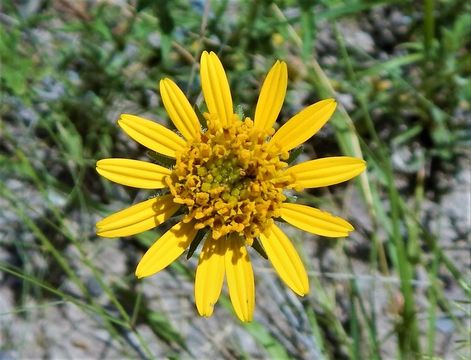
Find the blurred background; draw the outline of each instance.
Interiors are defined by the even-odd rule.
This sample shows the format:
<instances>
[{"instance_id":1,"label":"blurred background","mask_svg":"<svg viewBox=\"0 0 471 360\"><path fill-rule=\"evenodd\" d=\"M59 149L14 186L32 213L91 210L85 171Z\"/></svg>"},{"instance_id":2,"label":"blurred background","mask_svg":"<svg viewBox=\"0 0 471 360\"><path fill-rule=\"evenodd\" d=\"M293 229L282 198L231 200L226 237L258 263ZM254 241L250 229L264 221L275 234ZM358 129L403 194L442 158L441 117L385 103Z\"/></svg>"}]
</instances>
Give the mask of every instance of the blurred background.
<instances>
[{"instance_id":1,"label":"blurred background","mask_svg":"<svg viewBox=\"0 0 471 360\"><path fill-rule=\"evenodd\" d=\"M110 359L115 358L278 359L469 359L471 330L470 239L471 219L470 109L471 89L471 2L456 0L402 1L398 0L174 1L152 0L1 0L0 11L0 359ZM169 126L156 86L163 76L177 81L192 102L202 106L198 62L202 50L217 51L228 73L235 105L247 115L252 115L264 76L278 58L289 63L289 89L278 125L306 106L326 97L335 97L340 105L333 119L303 147L299 160L343 154L367 159L369 170L352 182L298 194L298 201L326 209L351 221L357 230L347 239L323 239L285 227L309 271L311 294L300 299L282 284L268 262L252 251L256 280L256 309L254 322L244 325L235 318L225 290L211 319L198 317L192 296L196 257L181 260L155 276L138 282L133 273L142 254L164 229L160 228L131 238L106 239L95 236L95 221L152 194L107 182L95 172L95 161L107 157L148 158L144 149L120 132L116 122L121 113L138 114Z\"/></svg>"}]
</instances>

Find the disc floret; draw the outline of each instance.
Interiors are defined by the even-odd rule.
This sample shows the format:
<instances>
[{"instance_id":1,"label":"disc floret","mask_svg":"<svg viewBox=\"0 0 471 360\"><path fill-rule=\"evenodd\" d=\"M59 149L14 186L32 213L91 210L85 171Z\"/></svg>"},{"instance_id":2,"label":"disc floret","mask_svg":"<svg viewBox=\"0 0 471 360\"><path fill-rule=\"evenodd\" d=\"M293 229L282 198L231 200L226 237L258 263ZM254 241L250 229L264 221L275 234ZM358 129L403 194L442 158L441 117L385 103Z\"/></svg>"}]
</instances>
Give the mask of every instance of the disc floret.
<instances>
[{"instance_id":1,"label":"disc floret","mask_svg":"<svg viewBox=\"0 0 471 360\"><path fill-rule=\"evenodd\" d=\"M282 192L283 188L289 185L286 178L280 183L280 172L288 166L273 149L269 147L265 140L269 134L254 127L253 121L247 117L243 122L234 115L234 122L228 126L223 126L206 114L208 129L201 136L187 144L186 148L177 154L175 167L166 180L175 202L186 205L188 209L183 222L195 221L195 228L200 229L207 227L211 228L212 238L217 239L230 233L239 233L249 243L274 222L272 218L280 217L279 211L281 204L286 198Z\"/></svg>"}]
</instances>

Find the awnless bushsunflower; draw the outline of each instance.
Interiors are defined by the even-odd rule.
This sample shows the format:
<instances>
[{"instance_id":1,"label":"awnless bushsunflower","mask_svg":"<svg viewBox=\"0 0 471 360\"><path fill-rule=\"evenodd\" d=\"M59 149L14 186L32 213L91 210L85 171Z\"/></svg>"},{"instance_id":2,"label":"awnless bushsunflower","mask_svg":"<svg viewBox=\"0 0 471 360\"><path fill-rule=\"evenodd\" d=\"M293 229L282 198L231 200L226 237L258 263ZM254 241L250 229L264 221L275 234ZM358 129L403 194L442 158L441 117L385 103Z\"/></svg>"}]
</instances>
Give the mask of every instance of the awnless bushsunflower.
<instances>
[{"instance_id":1,"label":"awnless bushsunflower","mask_svg":"<svg viewBox=\"0 0 471 360\"><path fill-rule=\"evenodd\" d=\"M195 299L199 315L210 316L219 297L226 277L230 297L236 314L243 321L250 321L253 316L255 295L253 270L250 262L248 248L253 247L266 254L281 279L297 294L303 296L309 292L308 276L299 256L291 242L274 220L279 219L313 234L329 237L343 237L353 230L352 226L345 220L309 206L288 202L283 190L321 187L339 183L352 178L365 169L364 160L348 157L330 157L308 161L289 167L287 163L289 152L313 136L330 118L337 106L333 99L319 101L296 114L274 133L273 126L279 114L287 90L287 65L278 60L271 69L263 83L253 119L241 119L234 111L228 80L220 60L214 53L203 52L200 64L202 90L207 109L204 114L205 124L201 125L196 113L183 93L171 79L165 79L160 82L160 92L164 106L179 134L155 122L133 115L121 114L118 124L131 138L153 151L173 159L175 164L170 168L150 162L118 158L104 159L97 162L97 172L109 180L124 185L144 189L165 189L161 195L139 203L109 216L97 223L97 234L104 237L130 236L156 227L177 214L179 221L156 241L143 256L136 269L137 277L142 278L155 274L177 259L192 243L200 230L205 234L196 272Z\"/></svg>"}]
</instances>

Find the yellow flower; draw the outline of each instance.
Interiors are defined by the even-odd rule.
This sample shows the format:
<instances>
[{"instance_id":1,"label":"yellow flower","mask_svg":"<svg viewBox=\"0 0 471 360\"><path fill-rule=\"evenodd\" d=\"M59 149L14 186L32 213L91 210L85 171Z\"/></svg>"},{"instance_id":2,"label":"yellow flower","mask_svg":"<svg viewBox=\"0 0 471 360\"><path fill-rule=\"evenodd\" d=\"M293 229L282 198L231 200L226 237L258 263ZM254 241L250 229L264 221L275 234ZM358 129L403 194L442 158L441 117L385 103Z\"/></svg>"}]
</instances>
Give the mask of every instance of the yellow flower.
<instances>
[{"instance_id":1,"label":"yellow flower","mask_svg":"<svg viewBox=\"0 0 471 360\"><path fill-rule=\"evenodd\" d=\"M220 295L225 276L235 313L243 321L250 321L253 317L255 294L253 272L247 248L254 245L261 246L281 279L298 295L303 296L309 292L308 277L300 258L289 239L275 223L273 219L282 219L288 223L313 234L329 237L345 237L354 228L345 220L311 207L287 202L282 190L321 187L339 183L352 178L365 169L364 160L348 157L332 157L313 160L289 167L286 161L290 151L310 138L325 124L335 110L336 104L333 99L320 101L299 112L275 132L272 128L279 114L287 90L287 65L277 60L263 83L253 119L246 118L242 121L234 112L228 81L221 62L214 53L203 52L200 67L202 89L208 112L203 114L207 124L202 127L196 113L178 86L170 78L160 81L160 90L163 104L180 135L152 121L124 113L117 124L134 140L151 150L176 160L171 169L153 163L126 159L104 159L97 162L97 172L109 180L120 184L143 189L167 189L164 195L152 198L111 215L97 223L97 234L104 237L129 236L157 227L181 210L180 221L156 241L144 255L137 267L136 274L139 278L150 276L163 269L179 257L190 245L199 231L207 231L197 267L195 285L195 300L199 315L210 316Z\"/></svg>"}]
</instances>

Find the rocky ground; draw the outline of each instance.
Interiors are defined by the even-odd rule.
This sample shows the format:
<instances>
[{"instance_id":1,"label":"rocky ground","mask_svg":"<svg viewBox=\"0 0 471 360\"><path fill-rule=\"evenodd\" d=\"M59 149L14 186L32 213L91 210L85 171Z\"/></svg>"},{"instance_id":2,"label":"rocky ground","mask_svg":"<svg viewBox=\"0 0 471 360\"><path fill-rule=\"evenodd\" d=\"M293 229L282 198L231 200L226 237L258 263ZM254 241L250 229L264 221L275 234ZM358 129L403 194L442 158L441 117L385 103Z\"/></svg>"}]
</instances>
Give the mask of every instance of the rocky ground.
<instances>
[{"instance_id":1,"label":"rocky ground","mask_svg":"<svg viewBox=\"0 0 471 360\"><path fill-rule=\"evenodd\" d=\"M74 162L74 157L63 159L64 149L52 146L53 135L39 125L59 101L68 95L70 83L83 83L81 69L75 68L66 73L69 83L61 83L52 75L43 77L33 90L41 101L29 102L5 88L1 93L0 153L4 154L0 168L1 192L0 203L0 360L21 359L92 359L149 358L148 351L155 358L273 358L279 343L290 357L304 359L321 359L326 354L313 331L313 313L320 319L334 313L347 330L353 321L350 294L353 282L368 300L366 312L375 318L383 359L392 359L397 357L397 339L393 333L404 304L397 273L382 274L370 266L371 232L378 231L378 239L387 246L385 232L373 224L362 196L354 183L312 193L330 198L322 207L349 219L358 229L349 239L335 241L315 238L286 226L285 230L298 247L309 270L313 290L307 298L299 298L285 288L267 262L255 253L251 254L256 276L257 305L254 325L244 326L233 319L228 298L221 299L211 319L197 317L193 297L193 279L196 257L144 281L137 282L132 274L149 238L111 240L96 238L93 225L102 215L103 186L91 185L90 199L79 199L71 209L71 196L54 179L73 184L70 174L80 174L84 168L84 185L96 159L93 153L85 154L83 163ZM470 153L468 149L453 150L461 156L431 161L423 167L425 181L419 215L422 224L435 238L439 246L468 283L471 275L470 237L471 229L471 172ZM462 287L442 264L437 269L437 278L431 278L423 265L432 263L436 254L419 238L421 243L414 276L414 287L421 334L424 342L429 330L430 283L439 280L445 297L453 307L437 312L434 326L436 337L434 353L440 359L458 359L467 352L464 336L469 333L471 309ZM410 10L386 4L339 20L336 25L348 46L360 49L365 60L392 59L405 51L399 44L411 39L411 29L418 24ZM398 191L414 206L413 184L417 181L416 159L429 154L435 145L426 135L390 147ZM53 43L62 37L75 41L76 34L57 32L58 25L66 21L63 6L70 5L69 14L86 16L86 4L55 1L45 14L51 15L50 26L30 24L23 37L27 40L33 33L43 54L56 51ZM335 72L338 60L335 28L326 21L318 28L316 46L319 62L329 74ZM309 143L303 156L311 158L317 154L338 154L333 128L328 127ZM338 329L328 329L328 319L316 328L323 332L324 345L333 358L346 359L348 346L338 334ZM97 312L97 307L121 317L104 284L112 290L133 320L131 329L104 320ZM84 298L82 290L54 259L46 241L38 241L38 236L46 236L49 242L68 262L71 271L85 286L90 298ZM382 116L379 106L372 110L380 136L385 139L398 130L395 121ZM356 114L360 108L348 86L338 86L338 100L349 113ZM105 209L110 211L127 206L135 197L146 195L115 189L113 201ZM142 104L127 102L124 97L114 99L118 106L109 108L105 116L111 125L121 110L142 108ZM23 16L45 10L48 5L42 1L12 1ZM290 106L299 109L310 94L308 87L292 90ZM469 123L469 105L459 103L453 115L458 124ZM16 16L8 6L0 6L0 22L6 28L16 21ZM141 151L115 132L112 138L127 144L114 147L116 152ZM141 94L150 108L158 103L155 91ZM87 151L87 137L82 137L75 152ZM405 128L414 123L416 114L405 113ZM56 212L66 214L62 223L51 222ZM295 18L299 9L287 9L284 15ZM29 161L19 161L18 149L28 156ZM132 58L135 49L129 45L124 52ZM145 69L136 69L135 77L145 77ZM381 200L387 212L389 205L386 195ZM127 7L126 2L109 1L114 5ZM62 136L72 130L58 128ZM56 185L42 188L41 183ZM55 295L48 287L61 292ZM84 266L89 261L94 267Z\"/></svg>"}]
</instances>

